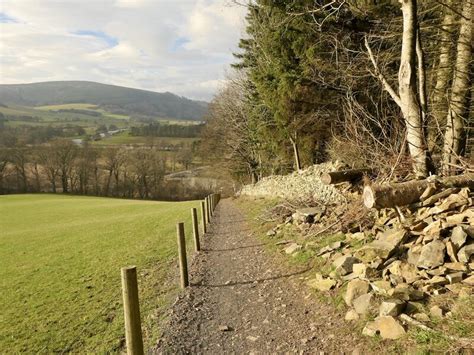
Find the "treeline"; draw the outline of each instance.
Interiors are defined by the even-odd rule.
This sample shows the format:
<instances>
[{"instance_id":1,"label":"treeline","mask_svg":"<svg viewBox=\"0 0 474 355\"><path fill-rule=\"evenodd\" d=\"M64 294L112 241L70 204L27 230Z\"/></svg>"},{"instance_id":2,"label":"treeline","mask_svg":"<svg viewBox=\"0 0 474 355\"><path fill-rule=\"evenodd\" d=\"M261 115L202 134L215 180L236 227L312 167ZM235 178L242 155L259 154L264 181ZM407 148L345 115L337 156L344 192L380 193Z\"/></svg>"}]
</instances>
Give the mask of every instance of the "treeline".
<instances>
[{"instance_id":1,"label":"treeline","mask_svg":"<svg viewBox=\"0 0 474 355\"><path fill-rule=\"evenodd\" d=\"M191 151L186 149L177 154L168 155L163 153L153 146L146 146L132 149L118 148L97 149L87 144L79 147L68 140L55 140L49 144L32 148L24 147L0 148L0 194L10 193L41 192L55 192L71 193L83 195L106 196L147 199L174 198L178 199L182 196L173 196L171 191L164 186L163 179L168 166L177 162L183 166L190 164Z\"/></svg>"},{"instance_id":2,"label":"treeline","mask_svg":"<svg viewBox=\"0 0 474 355\"><path fill-rule=\"evenodd\" d=\"M5 146L12 147L20 143L23 145L35 145L44 143L56 138L67 137L81 137L86 134L86 132L83 127L74 125L67 125L62 127L46 126L30 126L24 125L13 127L3 126L0 120L0 146Z\"/></svg>"},{"instance_id":3,"label":"treeline","mask_svg":"<svg viewBox=\"0 0 474 355\"><path fill-rule=\"evenodd\" d=\"M203 124L180 125L178 124L162 124L159 122L155 122L145 125L141 126L137 126L131 127L130 132L131 136L140 136L163 137L174 137L191 138L199 136L204 126Z\"/></svg>"},{"instance_id":4,"label":"treeline","mask_svg":"<svg viewBox=\"0 0 474 355\"><path fill-rule=\"evenodd\" d=\"M77 109L73 108L71 109L61 109L55 110L55 112L62 113L73 113L91 116L98 117L102 116L102 113L97 111L82 109Z\"/></svg>"},{"instance_id":5,"label":"treeline","mask_svg":"<svg viewBox=\"0 0 474 355\"><path fill-rule=\"evenodd\" d=\"M203 155L225 167L239 178L257 180L266 175L285 172L328 159L339 160L355 167L373 167L389 176L410 171L419 178L431 173L454 174L467 167L466 156L472 122L472 85L473 1L395 0L276 1L256 0L248 4L246 36L240 41L240 50L236 54L235 71L209 107L208 124L203 133Z\"/></svg>"}]
</instances>

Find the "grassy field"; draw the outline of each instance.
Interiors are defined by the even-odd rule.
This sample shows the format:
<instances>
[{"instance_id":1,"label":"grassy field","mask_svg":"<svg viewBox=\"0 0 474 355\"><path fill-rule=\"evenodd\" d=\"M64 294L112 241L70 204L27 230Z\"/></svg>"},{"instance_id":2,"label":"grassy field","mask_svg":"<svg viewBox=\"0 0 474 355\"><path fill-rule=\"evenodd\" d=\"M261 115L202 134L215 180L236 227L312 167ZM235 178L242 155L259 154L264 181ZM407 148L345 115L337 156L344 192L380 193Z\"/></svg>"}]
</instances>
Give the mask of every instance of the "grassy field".
<instances>
[{"instance_id":1,"label":"grassy field","mask_svg":"<svg viewBox=\"0 0 474 355\"><path fill-rule=\"evenodd\" d=\"M186 144L190 144L195 141L199 140L199 138L192 138L170 137L153 137L135 136L131 136L128 132L124 132L103 139L98 141L93 142L94 145L104 146L113 145L131 145L138 144L136 145L150 144L154 142L163 144L176 145L181 143Z\"/></svg>"},{"instance_id":2,"label":"grassy field","mask_svg":"<svg viewBox=\"0 0 474 355\"><path fill-rule=\"evenodd\" d=\"M176 267L176 244L175 225L177 221L185 221L187 239L190 240L190 207L198 207L197 201L177 203L142 201L57 195L13 195L0 197L0 286L2 295L0 299L0 353L45 353L70 351L84 353L120 352L124 343L123 316L120 282L120 267L136 264L139 272L139 287L145 343L149 346L158 338L157 322L163 315L163 307L177 291L176 285L165 281L170 270Z\"/></svg>"},{"instance_id":3,"label":"grassy field","mask_svg":"<svg viewBox=\"0 0 474 355\"><path fill-rule=\"evenodd\" d=\"M102 116L97 117L84 114L67 112L56 112L55 110L62 108L65 109L71 108L82 109L89 109L96 106L88 104L73 104L69 105L62 105L39 107L34 108L30 107L18 106L0 107L0 113L4 114L8 119L6 124L10 127L27 126L42 126L63 127L66 125L71 125L80 126L93 132L99 125L104 124L108 126L113 124L120 128L128 127L128 116L117 115L98 109L92 110L101 112ZM33 117L36 121L27 120L24 116Z\"/></svg>"},{"instance_id":4,"label":"grassy field","mask_svg":"<svg viewBox=\"0 0 474 355\"><path fill-rule=\"evenodd\" d=\"M93 111L99 112L106 118L119 119L124 120L128 120L130 117L126 115L115 114L99 108L97 105L85 103L72 103L68 104L50 105L42 106L38 106L34 108L45 111L55 111L62 110L75 109Z\"/></svg>"}]
</instances>

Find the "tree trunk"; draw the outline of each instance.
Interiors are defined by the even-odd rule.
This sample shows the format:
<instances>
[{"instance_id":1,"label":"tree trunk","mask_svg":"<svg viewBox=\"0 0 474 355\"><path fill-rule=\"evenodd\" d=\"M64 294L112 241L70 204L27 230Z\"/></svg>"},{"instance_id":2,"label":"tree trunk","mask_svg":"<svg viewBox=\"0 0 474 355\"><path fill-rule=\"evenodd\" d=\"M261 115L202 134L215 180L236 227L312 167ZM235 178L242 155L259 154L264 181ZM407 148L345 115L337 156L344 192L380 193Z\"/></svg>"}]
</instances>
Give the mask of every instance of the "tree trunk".
<instances>
[{"instance_id":1,"label":"tree trunk","mask_svg":"<svg viewBox=\"0 0 474 355\"><path fill-rule=\"evenodd\" d=\"M56 183L55 179L56 181L56 179L55 176L51 178L52 192L55 193L57 192Z\"/></svg>"},{"instance_id":2,"label":"tree trunk","mask_svg":"<svg viewBox=\"0 0 474 355\"><path fill-rule=\"evenodd\" d=\"M66 172L63 171L61 174L61 181L62 185L63 193L68 193L68 178Z\"/></svg>"},{"instance_id":3,"label":"tree trunk","mask_svg":"<svg viewBox=\"0 0 474 355\"><path fill-rule=\"evenodd\" d=\"M417 94L416 85L416 49L417 11L416 0L400 0L403 16L403 32L401 58L398 80L399 82L399 92L401 108L405 121L407 129L407 142L414 166L414 171L417 177L426 177L428 173L427 160L428 156L425 141L422 119L421 109Z\"/></svg>"},{"instance_id":4,"label":"tree trunk","mask_svg":"<svg viewBox=\"0 0 474 355\"><path fill-rule=\"evenodd\" d=\"M435 148L440 142L439 136L440 132L439 128L442 126L446 116L448 105L447 92L448 86L452 73L452 54L453 40L452 36L454 20L453 12L450 8L452 5L453 0L445 0L444 15L439 37L439 54L438 63L436 69L436 80L432 98L431 113L432 120L429 124L428 135L428 142L431 149Z\"/></svg>"},{"instance_id":5,"label":"tree trunk","mask_svg":"<svg viewBox=\"0 0 474 355\"><path fill-rule=\"evenodd\" d=\"M295 165L295 167L297 171L301 170L301 164L298 145L297 140L290 137L290 141L292 145L294 153Z\"/></svg>"},{"instance_id":6,"label":"tree trunk","mask_svg":"<svg viewBox=\"0 0 474 355\"><path fill-rule=\"evenodd\" d=\"M455 173L456 168L452 166L457 164L460 156L463 155L465 135L465 120L467 121L469 110L470 84L471 78L472 44L474 31L472 22L473 12L472 0L464 1L461 22L460 32L457 47L457 53L454 76L451 91L451 95L446 122L443 151L443 171L444 175L449 175Z\"/></svg>"},{"instance_id":7,"label":"tree trunk","mask_svg":"<svg viewBox=\"0 0 474 355\"><path fill-rule=\"evenodd\" d=\"M416 34L416 49L418 69L418 92L420 105L422 113L422 121L425 135L427 130L425 129L426 121L428 110L428 104L426 84L426 73L425 56L422 45L420 29L418 27Z\"/></svg>"},{"instance_id":8,"label":"tree trunk","mask_svg":"<svg viewBox=\"0 0 474 355\"><path fill-rule=\"evenodd\" d=\"M355 170L334 171L336 172L322 173L321 178L322 183L326 185L333 184L337 184L343 182L350 181L354 181L362 178L365 174L369 174L373 171L369 169L353 169Z\"/></svg>"},{"instance_id":9,"label":"tree trunk","mask_svg":"<svg viewBox=\"0 0 474 355\"><path fill-rule=\"evenodd\" d=\"M369 208L389 208L397 206L402 206L414 203L419 201L421 196L428 186L434 183L432 180L426 179L424 180L416 180L400 183L394 183L390 184L366 186L363 192L363 197L364 205ZM474 188L474 173L442 178L437 181L444 187L468 187L472 189Z\"/></svg>"}]
</instances>

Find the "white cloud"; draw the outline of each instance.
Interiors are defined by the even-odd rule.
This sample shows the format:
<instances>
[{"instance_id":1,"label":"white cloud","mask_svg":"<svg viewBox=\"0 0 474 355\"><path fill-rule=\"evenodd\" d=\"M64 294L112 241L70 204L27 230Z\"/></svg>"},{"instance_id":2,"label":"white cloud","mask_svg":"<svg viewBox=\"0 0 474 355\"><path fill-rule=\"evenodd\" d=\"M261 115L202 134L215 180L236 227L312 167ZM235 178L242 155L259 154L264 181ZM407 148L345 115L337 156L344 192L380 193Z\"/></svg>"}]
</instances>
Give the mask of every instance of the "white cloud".
<instances>
[{"instance_id":1,"label":"white cloud","mask_svg":"<svg viewBox=\"0 0 474 355\"><path fill-rule=\"evenodd\" d=\"M1 0L0 12L15 20L0 23L0 83L16 83L52 80L90 80L157 91L169 91L194 98L209 100L223 79L225 70L233 60L231 52L235 50L242 32L245 8L231 4L226 0L91 0Z\"/></svg>"}]
</instances>

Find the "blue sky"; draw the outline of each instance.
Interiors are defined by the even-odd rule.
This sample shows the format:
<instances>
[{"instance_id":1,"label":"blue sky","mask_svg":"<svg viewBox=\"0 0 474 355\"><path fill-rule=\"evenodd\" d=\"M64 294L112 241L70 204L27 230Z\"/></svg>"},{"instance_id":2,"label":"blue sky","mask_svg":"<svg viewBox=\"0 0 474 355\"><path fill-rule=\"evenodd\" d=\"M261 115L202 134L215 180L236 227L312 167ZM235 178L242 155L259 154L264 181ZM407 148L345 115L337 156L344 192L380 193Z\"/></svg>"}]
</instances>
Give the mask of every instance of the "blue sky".
<instances>
[{"instance_id":1,"label":"blue sky","mask_svg":"<svg viewBox=\"0 0 474 355\"><path fill-rule=\"evenodd\" d=\"M119 43L118 39L107 34L101 31L83 30L79 30L72 33L81 36L85 36L104 41L109 47L115 47Z\"/></svg>"},{"instance_id":2,"label":"blue sky","mask_svg":"<svg viewBox=\"0 0 474 355\"><path fill-rule=\"evenodd\" d=\"M246 9L229 0L25 0L1 0L0 5L0 83L18 83L57 80L89 80L156 91L168 91L191 98L209 100L222 84L230 65L233 61L232 52L237 49L238 40L242 36Z\"/></svg>"}]
</instances>

